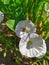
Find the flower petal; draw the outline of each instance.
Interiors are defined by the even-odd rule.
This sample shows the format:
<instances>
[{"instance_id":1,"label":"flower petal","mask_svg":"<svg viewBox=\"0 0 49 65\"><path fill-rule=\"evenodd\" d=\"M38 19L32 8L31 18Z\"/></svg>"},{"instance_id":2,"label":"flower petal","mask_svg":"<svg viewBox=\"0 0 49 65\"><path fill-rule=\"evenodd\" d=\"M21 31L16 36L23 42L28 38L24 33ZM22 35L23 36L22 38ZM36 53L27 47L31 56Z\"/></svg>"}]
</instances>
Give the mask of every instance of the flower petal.
<instances>
[{"instance_id":1,"label":"flower petal","mask_svg":"<svg viewBox=\"0 0 49 65\"><path fill-rule=\"evenodd\" d=\"M47 51L45 40L43 40L43 44L38 50L40 53L35 57L42 58L46 53L46 49Z\"/></svg>"},{"instance_id":2,"label":"flower petal","mask_svg":"<svg viewBox=\"0 0 49 65\"><path fill-rule=\"evenodd\" d=\"M45 10L48 14L49 12L49 3L46 3L45 6Z\"/></svg>"},{"instance_id":3,"label":"flower petal","mask_svg":"<svg viewBox=\"0 0 49 65\"><path fill-rule=\"evenodd\" d=\"M4 14L0 11L0 24L2 22L4 18Z\"/></svg>"},{"instance_id":4,"label":"flower petal","mask_svg":"<svg viewBox=\"0 0 49 65\"><path fill-rule=\"evenodd\" d=\"M19 43L19 49L22 55L24 55L31 58L33 57L42 58L45 54L46 53L46 44L45 44L45 41L38 34L32 33L32 34L30 34L30 36L28 36L28 38L25 40L25 38L23 38L20 40L20 43ZM32 39L33 40L31 46L30 45L28 45L28 43L27 42ZM30 46L27 48L27 45ZM33 35L33 36L32 36ZM25 40L25 41L24 40Z\"/></svg>"},{"instance_id":5,"label":"flower petal","mask_svg":"<svg viewBox=\"0 0 49 65\"><path fill-rule=\"evenodd\" d=\"M31 21L29 21L23 20L25 21L20 21L17 25L15 31L16 35L21 38L24 37L20 34L23 33L25 33L23 35L27 33L29 33L36 32L36 29L34 25ZM29 30L27 32L25 31L21 31L24 29L22 28L27 28Z\"/></svg>"}]
</instances>

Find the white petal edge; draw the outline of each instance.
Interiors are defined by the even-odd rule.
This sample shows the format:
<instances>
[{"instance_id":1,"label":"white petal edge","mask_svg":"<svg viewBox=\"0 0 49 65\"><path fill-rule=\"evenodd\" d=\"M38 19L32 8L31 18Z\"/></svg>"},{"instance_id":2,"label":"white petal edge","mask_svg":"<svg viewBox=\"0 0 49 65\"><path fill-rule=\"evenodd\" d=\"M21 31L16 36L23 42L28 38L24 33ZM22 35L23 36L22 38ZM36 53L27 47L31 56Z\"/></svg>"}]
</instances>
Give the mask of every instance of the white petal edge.
<instances>
[{"instance_id":1,"label":"white petal edge","mask_svg":"<svg viewBox=\"0 0 49 65\"><path fill-rule=\"evenodd\" d=\"M43 47L41 53L37 56L35 57L40 58L41 58L45 55L47 50L45 40L43 38L43 46L42 44Z\"/></svg>"},{"instance_id":2,"label":"white petal edge","mask_svg":"<svg viewBox=\"0 0 49 65\"><path fill-rule=\"evenodd\" d=\"M4 18L4 14L0 11L0 24L2 22Z\"/></svg>"}]
</instances>

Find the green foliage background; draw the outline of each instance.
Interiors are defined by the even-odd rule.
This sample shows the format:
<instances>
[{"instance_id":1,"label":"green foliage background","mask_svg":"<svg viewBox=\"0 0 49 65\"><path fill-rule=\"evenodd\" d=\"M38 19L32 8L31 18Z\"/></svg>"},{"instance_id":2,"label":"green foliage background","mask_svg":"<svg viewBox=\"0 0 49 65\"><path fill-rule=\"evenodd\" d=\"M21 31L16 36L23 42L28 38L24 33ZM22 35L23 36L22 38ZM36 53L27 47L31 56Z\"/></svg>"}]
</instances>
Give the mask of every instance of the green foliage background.
<instances>
[{"instance_id":1,"label":"green foliage background","mask_svg":"<svg viewBox=\"0 0 49 65\"><path fill-rule=\"evenodd\" d=\"M15 20L15 22L7 22L6 25L12 30L14 31L17 24L20 20L25 20L27 15L28 15L30 20L32 20L32 22L34 22L35 23L37 20L39 26L40 23L42 21L43 22L43 26L45 26L43 29L46 31L46 35L47 37L46 37L46 40L49 37L49 26L48 26L49 22L48 22L49 21L48 19L49 19L49 13L47 17L47 12L44 10L44 5L45 5L45 3L49 3L49 0L9 0L7 1L7 0L0 0L0 9L8 17L8 21L9 19ZM10 26L10 24L14 24ZM13 26L11 27L11 26ZM39 30L37 29L37 30ZM40 31L38 33L40 32ZM46 22L46 23L45 22ZM41 34L41 33L40 34Z\"/></svg>"}]
</instances>

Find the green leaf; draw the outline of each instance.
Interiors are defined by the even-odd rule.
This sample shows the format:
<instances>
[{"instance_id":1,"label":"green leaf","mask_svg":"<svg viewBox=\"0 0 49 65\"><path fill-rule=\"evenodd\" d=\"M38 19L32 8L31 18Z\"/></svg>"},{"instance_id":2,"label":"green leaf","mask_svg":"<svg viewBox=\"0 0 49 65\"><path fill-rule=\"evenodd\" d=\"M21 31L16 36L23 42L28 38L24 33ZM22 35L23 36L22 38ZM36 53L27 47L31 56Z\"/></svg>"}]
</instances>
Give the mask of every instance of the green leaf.
<instances>
[{"instance_id":1,"label":"green leaf","mask_svg":"<svg viewBox=\"0 0 49 65\"><path fill-rule=\"evenodd\" d=\"M45 56L45 59L49 60L49 52L48 50Z\"/></svg>"},{"instance_id":2,"label":"green leaf","mask_svg":"<svg viewBox=\"0 0 49 65\"><path fill-rule=\"evenodd\" d=\"M16 0L16 1L17 4L21 4L21 1L20 0Z\"/></svg>"},{"instance_id":3,"label":"green leaf","mask_svg":"<svg viewBox=\"0 0 49 65\"><path fill-rule=\"evenodd\" d=\"M6 52L4 52L4 59L6 56Z\"/></svg>"},{"instance_id":4,"label":"green leaf","mask_svg":"<svg viewBox=\"0 0 49 65\"><path fill-rule=\"evenodd\" d=\"M46 61L47 60L43 59L43 65L46 65Z\"/></svg>"},{"instance_id":5,"label":"green leaf","mask_svg":"<svg viewBox=\"0 0 49 65\"><path fill-rule=\"evenodd\" d=\"M3 34L0 33L0 41L3 41L1 42L5 41L3 42L8 46L6 47L11 47L13 43L13 40L8 38Z\"/></svg>"},{"instance_id":6,"label":"green leaf","mask_svg":"<svg viewBox=\"0 0 49 65\"><path fill-rule=\"evenodd\" d=\"M47 60L43 59L43 65L49 65Z\"/></svg>"},{"instance_id":7,"label":"green leaf","mask_svg":"<svg viewBox=\"0 0 49 65\"><path fill-rule=\"evenodd\" d=\"M5 4L9 4L10 0L3 0L1 1Z\"/></svg>"},{"instance_id":8,"label":"green leaf","mask_svg":"<svg viewBox=\"0 0 49 65\"><path fill-rule=\"evenodd\" d=\"M45 56L45 58L49 60L49 56Z\"/></svg>"},{"instance_id":9,"label":"green leaf","mask_svg":"<svg viewBox=\"0 0 49 65\"><path fill-rule=\"evenodd\" d=\"M47 60L45 59L43 59L43 65L49 65Z\"/></svg>"},{"instance_id":10,"label":"green leaf","mask_svg":"<svg viewBox=\"0 0 49 65\"><path fill-rule=\"evenodd\" d=\"M47 32L47 36L46 34L45 41L49 36L49 32Z\"/></svg>"},{"instance_id":11,"label":"green leaf","mask_svg":"<svg viewBox=\"0 0 49 65\"><path fill-rule=\"evenodd\" d=\"M15 20L14 20L11 19L7 21L6 24L13 32L15 28Z\"/></svg>"},{"instance_id":12,"label":"green leaf","mask_svg":"<svg viewBox=\"0 0 49 65\"><path fill-rule=\"evenodd\" d=\"M48 0L38 0L34 2L37 2L35 3L37 4L33 3L34 4L33 11L33 22L35 22L38 16L38 12L41 11L41 14L43 12L44 8L44 3L48 2L46 1ZM42 17L42 14L41 15Z\"/></svg>"},{"instance_id":13,"label":"green leaf","mask_svg":"<svg viewBox=\"0 0 49 65\"><path fill-rule=\"evenodd\" d=\"M19 63L21 63L19 58L16 58L16 62L18 65L22 65Z\"/></svg>"},{"instance_id":14,"label":"green leaf","mask_svg":"<svg viewBox=\"0 0 49 65\"><path fill-rule=\"evenodd\" d=\"M46 30L49 30L49 22L48 20L45 24Z\"/></svg>"}]
</instances>

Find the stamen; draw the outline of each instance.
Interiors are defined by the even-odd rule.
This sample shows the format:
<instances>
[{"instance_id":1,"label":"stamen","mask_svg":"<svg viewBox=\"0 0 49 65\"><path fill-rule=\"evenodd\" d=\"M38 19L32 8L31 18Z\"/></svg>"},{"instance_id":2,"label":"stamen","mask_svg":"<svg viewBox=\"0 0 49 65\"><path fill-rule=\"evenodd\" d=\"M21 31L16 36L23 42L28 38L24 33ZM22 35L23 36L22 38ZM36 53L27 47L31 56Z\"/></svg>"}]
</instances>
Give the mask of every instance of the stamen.
<instances>
[{"instance_id":1,"label":"stamen","mask_svg":"<svg viewBox=\"0 0 49 65\"><path fill-rule=\"evenodd\" d=\"M26 27L22 29L22 32L26 32L30 31L30 28Z\"/></svg>"},{"instance_id":2,"label":"stamen","mask_svg":"<svg viewBox=\"0 0 49 65\"><path fill-rule=\"evenodd\" d=\"M25 32L26 28L24 28L23 27L22 32Z\"/></svg>"},{"instance_id":3,"label":"stamen","mask_svg":"<svg viewBox=\"0 0 49 65\"><path fill-rule=\"evenodd\" d=\"M28 44L32 44L32 41L28 41L27 45Z\"/></svg>"},{"instance_id":4,"label":"stamen","mask_svg":"<svg viewBox=\"0 0 49 65\"><path fill-rule=\"evenodd\" d=\"M30 28L26 27L26 32L30 31Z\"/></svg>"}]
</instances>

